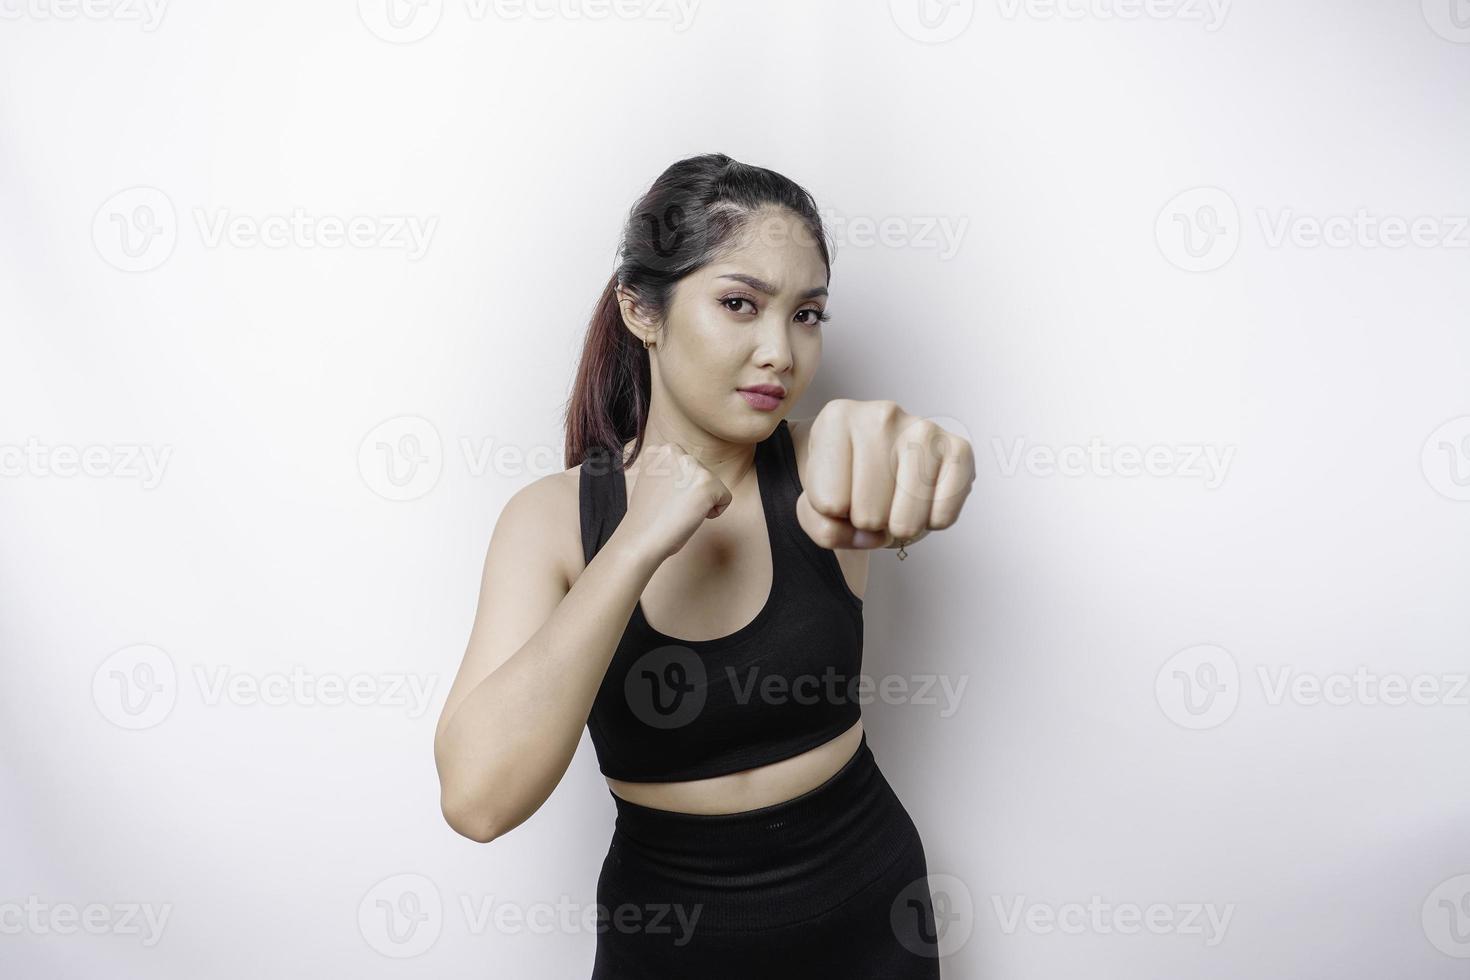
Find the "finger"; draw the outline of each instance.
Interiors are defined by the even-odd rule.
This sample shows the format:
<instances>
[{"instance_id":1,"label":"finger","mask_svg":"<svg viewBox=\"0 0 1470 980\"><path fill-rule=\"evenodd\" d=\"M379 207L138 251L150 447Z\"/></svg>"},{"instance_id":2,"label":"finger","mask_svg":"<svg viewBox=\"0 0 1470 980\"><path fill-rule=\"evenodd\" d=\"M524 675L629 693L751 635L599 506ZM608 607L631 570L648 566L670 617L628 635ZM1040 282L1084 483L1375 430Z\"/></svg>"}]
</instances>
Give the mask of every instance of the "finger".
<instances>
[{"instance_id":1,"label":"finger","mask_svg":"<svg viewBox=\"0 0 1470 980\"><path fill-rule=\"evenodd\" d=\"M886 432L880 430L873 432L862 432L853 442L851 476L851 505L847 520L857 529L878 532L886 532L895 488L895 465L893 457L891 436Z\"/></svg>"},{"instance_id":2,"label":"finger","mask_svg":"<svg viewBox=\"0 0 1470 980\"><path fill-rule=\"evenodd\" d=\"M842 426L833 425L819 415L810 432L807 453L807 471L803 489L809 508L818 515L833 519L847 519L851 504L852 482L851 478L852 450L849 436Z\"/></svg>"},{"instance_id":3,"label":"finger","mask_svg":"<svg viewBox=\"0 0 1470 980\"><path fill-rule=\"evenodd\" d=\"M888 530L898 540L909 540L928 528L943 457L943 432L929 422L926 427L914 426L900 436L895 449L898 462L894 496L888 519Z\"/></svg>"},{"instance_id":4,"label":"finger","mask_svg":"<svg viewBox=\"0 0 1470 980\"><path fill-rule=\"evenodd\" d=\"M870 544L860 536L874 533L856 529L845 519L828 517L815 510L805 492L798 497L796 508L797 521L804 531L818 546L829 549L852 549L882 547L888 538L886 534L876 535L884 541Z\"/></svg>"},{"instance_id":5,"label":"finger","mask_svg":"<svg viewBox=\"0 0 1470 980\"><path fill-rule=\"evenodd\" d=\"M714 518L720 516L729 506L733 500L733 495L723 482L715 478L715 485L717 492L716 502L708 514L708 518Z\"/></svg>"},{"instance_id":6,"label":"finger","mask_svg":"<svg viewBox=\"0 0 1470 980\"><path fill-rule=\"evenodd\" d=\"M949 434L945 441L945 449L935 486L933 503L930 512L928 526L932 529L946 529L956 522L966 499L971 491L976 474L973 451L968 441Z\"/></svg>"}]
</instances>

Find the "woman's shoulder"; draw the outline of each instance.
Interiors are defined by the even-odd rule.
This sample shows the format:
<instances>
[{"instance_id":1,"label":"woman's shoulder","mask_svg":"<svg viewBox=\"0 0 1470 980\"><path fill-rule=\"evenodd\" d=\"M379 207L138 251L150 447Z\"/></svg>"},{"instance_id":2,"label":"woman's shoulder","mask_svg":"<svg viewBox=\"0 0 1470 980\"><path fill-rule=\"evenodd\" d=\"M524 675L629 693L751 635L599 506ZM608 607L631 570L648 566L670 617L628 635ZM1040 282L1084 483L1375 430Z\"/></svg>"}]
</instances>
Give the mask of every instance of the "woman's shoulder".
<instances>
[{"instance_id":1,"label":"woman's shoulder","mask_svg":"<svg viewBox=\"0 0 1470 980\"><path fill-rule=\"evenodd\" d=\"M540 549L563 576L569 589L584 564L580 533L580 484L581 464L563 470L543 475L517 490L506 503L497 521L495 533L517 538L533 538L540 541Z\"/></svg>"}]
</instances>

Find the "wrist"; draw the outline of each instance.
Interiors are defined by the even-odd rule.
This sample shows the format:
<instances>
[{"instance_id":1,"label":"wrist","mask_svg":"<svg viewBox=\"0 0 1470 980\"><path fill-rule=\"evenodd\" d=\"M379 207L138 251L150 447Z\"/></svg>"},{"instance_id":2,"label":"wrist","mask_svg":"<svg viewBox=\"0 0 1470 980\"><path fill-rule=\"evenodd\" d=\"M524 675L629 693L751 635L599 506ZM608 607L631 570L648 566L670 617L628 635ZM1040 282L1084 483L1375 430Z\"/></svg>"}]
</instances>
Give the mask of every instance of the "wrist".
<instances>
[{"instance_id":1,"label":"wrist","mask_svg":"<svg viewBox=\"0 0 1470 980\"><path fill-rule=\"evenodd\" d=\"M645 581L650 578L662 563L662 557L654 554L635 538L625 532L625 525L620 524L599 551L599 555L606 553L620 566L626 569L629 573L642 577Z\"/></svg>"}]
</instances>

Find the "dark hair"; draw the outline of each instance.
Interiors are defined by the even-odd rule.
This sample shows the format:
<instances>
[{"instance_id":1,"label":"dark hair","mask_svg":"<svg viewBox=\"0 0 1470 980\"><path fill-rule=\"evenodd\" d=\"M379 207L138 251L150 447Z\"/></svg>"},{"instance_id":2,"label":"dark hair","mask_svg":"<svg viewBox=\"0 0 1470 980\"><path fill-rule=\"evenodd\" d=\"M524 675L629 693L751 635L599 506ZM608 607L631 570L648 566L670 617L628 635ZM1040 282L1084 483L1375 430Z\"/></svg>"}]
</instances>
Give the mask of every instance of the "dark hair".
<instances>
[{"instance_id":1,"label":"dark hair","mask_svg":"<svg viewBox=\"0 0 1470 980\"><path fill-rule=\"evenodd\" d=\"M814 198L802 187L781 174L715 153L685 158L668 167L631 209L621 236L617 265L593 311L566 414L565 464L568 469L584 461L594 449L606 449L620 458L624 443L636 438L631 463L641 450L651 393L650 355L624 323L615 288L620 284L652 320L662 321L677 281L722 256L761 207L785 208L799 217L819 248L830 278L831 255Z\"/></svg>"}]
</instances>

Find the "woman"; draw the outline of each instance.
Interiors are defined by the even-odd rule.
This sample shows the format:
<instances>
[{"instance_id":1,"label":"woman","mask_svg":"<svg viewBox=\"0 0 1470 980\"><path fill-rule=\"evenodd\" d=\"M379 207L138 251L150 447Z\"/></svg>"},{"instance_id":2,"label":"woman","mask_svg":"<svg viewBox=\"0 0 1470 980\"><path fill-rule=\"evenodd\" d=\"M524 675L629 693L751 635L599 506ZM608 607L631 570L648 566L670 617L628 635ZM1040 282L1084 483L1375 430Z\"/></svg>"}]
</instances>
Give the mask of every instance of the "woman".
<instances>
[{"instance_id":1,"label":"woman","mask_svg":"<svg viewBox=\"0 0 1470 980\"><path fill-rule=\"evenodd\" d=\"M975 474L969 443L883 402L833 401L811 421L784 417L812 380L820 358L831 258L811 195L781 175L712 153L671 165L630 212L619 263L591 322L569 413L565 472L541 479L513 495L492 533L474 629L435 735L444 814L454 830L476 841L491 841L529 818L557 786L587 726L618 813L597 889L599 924L593 979L675 977L938 978L935 918L921 837L876 764L861 724L862 598L870 549L905 545L954 522Z\"/></svg>"}]
</instances>

